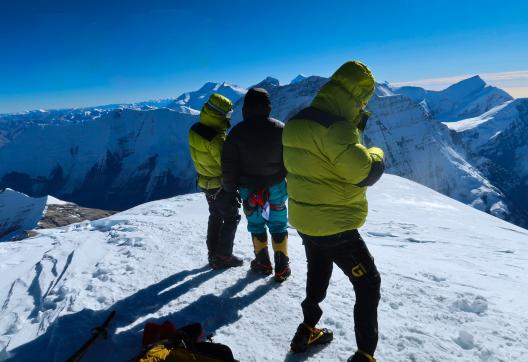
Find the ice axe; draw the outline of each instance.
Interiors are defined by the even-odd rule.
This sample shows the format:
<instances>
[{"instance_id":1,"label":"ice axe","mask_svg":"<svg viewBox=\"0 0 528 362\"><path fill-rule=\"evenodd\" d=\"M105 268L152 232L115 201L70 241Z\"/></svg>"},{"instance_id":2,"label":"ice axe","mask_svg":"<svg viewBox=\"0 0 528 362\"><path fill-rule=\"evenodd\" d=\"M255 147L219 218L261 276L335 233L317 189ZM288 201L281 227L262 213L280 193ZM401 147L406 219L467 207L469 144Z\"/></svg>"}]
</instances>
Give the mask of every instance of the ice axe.
<instances>
[{"instance_id":1,"label":"ice axe","mask_svg":"<svg viewBox=\"0 0 528 362\"><path fill-rule=\"evenodd\" d=\"M103 337L105 340L108 336L108 326L115 315L117 311L112 311L110 314L101 325L92 329L92 336L82 345L80 349L75 352L72 356L67 359L67 362L75 362L80 361L86 352L94 343L99 337Z\"/></svg>"}]
</instances>

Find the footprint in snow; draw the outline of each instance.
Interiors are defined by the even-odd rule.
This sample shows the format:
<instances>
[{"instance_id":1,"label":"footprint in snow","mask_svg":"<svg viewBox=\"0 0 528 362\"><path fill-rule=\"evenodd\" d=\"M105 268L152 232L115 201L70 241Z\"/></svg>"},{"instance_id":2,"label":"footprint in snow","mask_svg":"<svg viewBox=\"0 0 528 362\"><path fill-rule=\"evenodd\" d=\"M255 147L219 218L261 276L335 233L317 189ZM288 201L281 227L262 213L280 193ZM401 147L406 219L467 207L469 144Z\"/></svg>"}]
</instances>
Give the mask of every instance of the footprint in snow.
<instances>
[{"instance_id":1,"label":"footprint in snow","mask_svg":"<svg viewBox=\"0 0 528 362\"><path fill-rule=\"evenodd\" d=\"M462 330L459 331L459 335L458 337L453 339L455 343L461 347L462 349L469 350L475 348L474 336L466 331Z\"/></svg>"},{"instance_id":2,"label":"footprint in snow","mask_svg":"<svg viewBox=\"0 0 528 362\"><path fill-rule=\"evenodd\" d=\"M374 237L398 237L398 235L391 232L383 232L371 231L367 231L367 235Z\"/></svg>"},{"instance_id":3,"label":"footprint in snow","mask_svg":"<svg viewBox=\"0 0 528 362\"><path fill-rule=\"evenodd\" d=\"M411 237L410 238L406 238L405 240L412 243L437 243L437 241L431 240L420 239Z\"/></svg>"},{"instance_id":4,"label":"footprint in snow","mask_svg":"<svg viewBox=\"0 0 528 362\"><path fill-rule=\"evenodd\" d=\"M110 271L106 269L100 268L101 269L97 269L92 275L92 277L99 279L101 281L105 282L109 280L109 277Z\"/></svg>"},{"instance_id":5,"label":"footprint in snow","mask_svg":"<svg viewBox=\"0 0 528 362\"><path fill-rule=\"evenodd\" d=\"M507 250L499 250L495 252L497 253L512 254L516 253L515 252L514 250L509 250L509 249Z\"/></svg>"},{"instance_id":6,"label":"footprint in snow","mask_svg":"<svg viewBox=\"0 0 528 362\"><path fill-rule=\"evenodd\" d=\"M480 296L476 296L471 302L464 298L456 300L452 305L452 308L457 311L461 311L476 314L480 316L486 312L488 308L488 302L484 297Z\"/></svg>"},{"instance_id":7,"label":"footprint in snow","mask_svg":"<svg viewBox=\"0 0 528 362\"><path fill-rule=\"evenodd\" d=\"M103 219L101 220L97 220L89 222L91 226L92 230L94 230L102 232L107 232L111 231L113 227L120 225L125 225L129 223L129 220Z\"/></svg>"},{"instance_id":8,"label":"footprint in snow","mask_svg":"<svg viewBox=\"0 0 528 362\"><path fill-rule=\"evenodd\" d=\"M428 279L435 282L443 282L447 280L447 278L432 274L433 273L422 273L423 276Z\"/></svg>"}]
</instances>

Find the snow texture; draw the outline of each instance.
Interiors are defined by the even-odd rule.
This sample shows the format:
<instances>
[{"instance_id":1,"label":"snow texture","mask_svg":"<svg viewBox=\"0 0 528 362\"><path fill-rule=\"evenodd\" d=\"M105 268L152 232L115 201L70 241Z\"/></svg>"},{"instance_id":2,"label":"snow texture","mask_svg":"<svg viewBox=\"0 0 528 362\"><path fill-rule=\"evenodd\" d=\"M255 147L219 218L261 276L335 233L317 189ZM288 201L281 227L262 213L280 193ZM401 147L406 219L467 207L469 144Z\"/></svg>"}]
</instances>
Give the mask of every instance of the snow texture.
<instances>
[{"instance_id":1,"label":"snow texture","mask_svg":"<svg viewBox=\"0 0 528 362\"><path fill-rule=\"evenodd\" d=\"M247 271L253 252L245 221L240 224L235 241L235 252L244 259L244 267L215 272L206 266L207 255L205 240L208 211L203 194L191 194L142 205L100 221L84 222L59 229L42 230L40 236L17 242L0 243L0 357L16 361L63 361L89 337L91 329L102 322L113 309L118 312L111 326L111 339L98 341L85 357L86 361L126 361L140 351L142 327L146 321L172 320L178 326L199 320L216 341L229 344L240 361L344 361L356 349L353 325L354 289L345 275L335 267L323 309L321 324L334 330L335 340L302 356L289 353L289 343L302 317L300 305L305 293L306 270L304 249L296 231L289 228L289 252L293 274L283 285ZM528 231L478 211L413 182L386 174L377 185L369 189L370 213L366 224L360 231L375 259L382 276L382 296L379 309L380 342L376 355L380 361L524 361L528 353L528 330L526 261L528 257Z\"/></svg>"}]
</instances>

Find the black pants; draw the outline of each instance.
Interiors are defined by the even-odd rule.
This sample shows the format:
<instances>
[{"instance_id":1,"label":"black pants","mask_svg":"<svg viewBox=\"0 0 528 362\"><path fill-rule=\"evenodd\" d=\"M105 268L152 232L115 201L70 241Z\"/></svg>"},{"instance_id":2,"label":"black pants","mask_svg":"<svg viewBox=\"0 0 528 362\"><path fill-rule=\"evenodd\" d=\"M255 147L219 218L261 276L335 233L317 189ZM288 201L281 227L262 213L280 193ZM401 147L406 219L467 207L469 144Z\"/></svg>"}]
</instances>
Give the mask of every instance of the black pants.
<instances>
[{"instance_id":1,"label":"black pants","mask_svg":"<svg viewBox=\"0 0 528 362\"><path fill-rule=\"evenodd\" d=\"M325 298L331 276L334 263L348 276L353 285L356 297L354 308L355 335L358 349L373 355L377 345L378 336L377 309L380 297L380 276L373 259L365 243L356 229L335 235L322 237L313 237L299 233L303 240L307 259L307 275L306 298L302 303L304 318L304 323L314 327L318 323L322 315L322 311L319 305Z\"/></svg>"},{"instance_id":2,"label":"black pants","mask_svg":"<svg viewBox=\"0 0 528 362\"><path fill-rule=\"evenodd\" d=\"M230 256L233 251L233 243L240 217L238 209L236 206L228 207L221 207L215 199L219 189L213 189L211 190L204 190L209 207L209 215L207 235L207 240L206 240L209 253L213 255Z\"/></svg>"}]
</instances>

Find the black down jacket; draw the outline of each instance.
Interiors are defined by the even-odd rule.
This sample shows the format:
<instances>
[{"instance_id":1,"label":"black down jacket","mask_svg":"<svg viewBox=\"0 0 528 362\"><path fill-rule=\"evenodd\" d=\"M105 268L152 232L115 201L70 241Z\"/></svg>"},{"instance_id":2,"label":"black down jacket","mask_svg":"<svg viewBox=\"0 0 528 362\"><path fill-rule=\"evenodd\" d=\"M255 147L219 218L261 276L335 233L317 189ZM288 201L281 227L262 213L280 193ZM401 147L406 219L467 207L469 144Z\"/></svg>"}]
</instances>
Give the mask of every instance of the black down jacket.
<instances>
[{"instance_id":1,"label":"black down jacket","mask_svg":"<svg viewBox=\"0 0 528 362\"><path fill-rule=\"evenodd\" d=\"M254 189L271 186L280 182L285 178L286 172L283 161L282 135L284 123L269 117L271 107L268 94L264 89L251 88L245 96L243 110L243 121L236 125L228 135L222 150L222 184L224 189L229 192L235 191L240 187Z\"/></svg>"}]
</instances>

